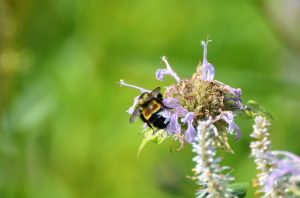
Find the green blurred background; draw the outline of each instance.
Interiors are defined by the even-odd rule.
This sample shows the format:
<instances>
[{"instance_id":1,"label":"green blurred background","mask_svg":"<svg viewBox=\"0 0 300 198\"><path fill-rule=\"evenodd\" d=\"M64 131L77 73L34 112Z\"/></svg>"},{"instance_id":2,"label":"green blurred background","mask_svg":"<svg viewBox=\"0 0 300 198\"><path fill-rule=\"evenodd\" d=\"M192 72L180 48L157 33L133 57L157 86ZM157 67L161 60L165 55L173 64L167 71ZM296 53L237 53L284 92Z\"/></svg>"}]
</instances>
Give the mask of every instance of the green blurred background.
<instances>
[{"instance_id":1,"label":"green blurred background","mask_svg":"<svg viewBox=\"0 0 300 198\"><path fill-rule=\"evenodd\" d=\"M163 1L155 0L134 1L124 0L103 1L99 0L56 0L50 1L29 0L25 1L9 0L0 0L0 197L66 198L89 197L146 197L193 197L196 187L186 176L192 174L193 165L190 145L178 153L175 149L177 145L173 144L174 151L170 154L171 141L166 141L163 145L148 144L139 158L135 157L142 138L141 131L142 123L128 124L129 115L125 111L132 103L135 96L139 94L136 90L118 86L119 78L151 90L158 86L164 87L173 82L169 77L164 83L155 80L155 70L164 66L159 58L165 54L172 66L182 78L188 77L194 72L199 60L202 60L202 48L199 42L209 37L213 42L208 46L208 60L215 65L217 79L234 87L240 87L243 91L243 100L255 99L276 117L272 122L271 136L274 149L284 149L300 154L299 134L300 130L299 118L300 114L300 4L298 0L249 1L227 0L214 1L196 0L185 1L167 0ZM237 120L243 131L243 138L237 143L231 138L231 144L236 154L221 153L224 158L223 164L233 166L233 174L239 182L245 181L250 183L255 174L254 162L249 158L249 146L252 120L241 120ZM253 190L250 190L247 197L253 197Z\"/></svg>"}]
</instances>

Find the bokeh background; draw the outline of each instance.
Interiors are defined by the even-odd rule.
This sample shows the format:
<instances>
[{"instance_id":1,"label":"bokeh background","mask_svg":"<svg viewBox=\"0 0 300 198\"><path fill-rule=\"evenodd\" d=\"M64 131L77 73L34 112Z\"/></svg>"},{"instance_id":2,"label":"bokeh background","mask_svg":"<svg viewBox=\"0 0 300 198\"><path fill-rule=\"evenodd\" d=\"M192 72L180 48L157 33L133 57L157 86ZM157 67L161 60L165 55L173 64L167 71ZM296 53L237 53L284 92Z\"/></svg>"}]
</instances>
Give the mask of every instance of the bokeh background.
<instances>
[{"instance_id":1,"label":"bokeh background","mask_svg":"<svg viewBox=\"0 0 300 198\"><path fill-rule=\"evenodd\" d=\"M202 60L202 48L199 42L209 37L213 42L208 46L208 60L215 65L217 79L234 87L240 87L243 91L243 101L254 99L266 108L276 118L272 121L271 136L274 149L285 149L300 155L299 133L300 129L300 4L298 0L246 1L230 0L216 1L194 0L187 1L169 0L162 1L156 0L133 1L125 0L47 0L43 1L35 0L20 1L14 0L0 0L0 197L65 198L94 197L116 198L153 197L193 197L196 187L186 176L191 175L193 166L191 147L187 145L184 150L176 152L177 145L167 141L160 145L151 143L146 146L139 158L135 157L142 138L141 131L142 123L128 124L129 115L125 111L132 103L135 96L140 94L135 90L117 85L119 78L151 90L159 85L163 87L173 82L169 77L165 82L155 81L155 70L164 66L159 58L165 54L172 66L182 78L188 77L194 72L199 60ZM233 166L233 174L239 182L250 182L255 174L254 162L249 158L249 145L252 120L239 120L243 133L242 139L238 142L230 140L235 154L220 153L224 158L223 164ZM253 190L249 190L248 197L253 197Z\"/></svg>"}]
</instances>

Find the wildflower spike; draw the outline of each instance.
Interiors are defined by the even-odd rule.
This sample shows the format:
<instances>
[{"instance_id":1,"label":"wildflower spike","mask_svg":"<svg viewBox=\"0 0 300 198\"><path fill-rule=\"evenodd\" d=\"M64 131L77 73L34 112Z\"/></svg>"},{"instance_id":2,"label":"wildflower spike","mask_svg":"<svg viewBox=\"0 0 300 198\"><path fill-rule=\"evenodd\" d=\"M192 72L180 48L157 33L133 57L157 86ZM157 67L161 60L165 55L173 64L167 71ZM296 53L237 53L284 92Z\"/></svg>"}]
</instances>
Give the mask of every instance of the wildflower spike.
<instances>
[{"instance_id":1,"label":"wildflower spike","mask_svg":"<svg viewBox=\"0 0 300 198\"><path fill-rule=\"evenodd\" d=\"M192 143L193 151L196 155L192 160L196 162L196 166L194 170L195 174L195 179L200 188L198 190L196 194L196 198L209 197L221 197L228 198L232 197L228 189L228 184L234 180L234 178L228 174L224 173L227 168L222 166L218 163L222 160L216 156L217 147L213 141L215 134L218 134L217 129L213 124L213 119L209 118L208 120L198 122L197 131L197 135L194 142Z\"/></svg>"},{"instance_id":2,"label":"wildflower spike","mask_svg":"<svg viewBox=\"0 0 300 198\"><path fill-rule=\"evenodd\" d=\"M258 115L255 119L255 124L253 125L254 131L250 136L256 140L252 142L250 146L252 151L252 156L254 157L256 165L258 171L257 178L257 183L259 188L258 192L263 194L264 197L295 197L291 195L299 195L300 191L299 186L295 185L296 180L300 181L295 178L300 178L300 158L293 154L286 151L271 151L270 147L271 145L269 137L268 129L270 125L269 121L264 117Z\"/></svg>"}]
</instances>

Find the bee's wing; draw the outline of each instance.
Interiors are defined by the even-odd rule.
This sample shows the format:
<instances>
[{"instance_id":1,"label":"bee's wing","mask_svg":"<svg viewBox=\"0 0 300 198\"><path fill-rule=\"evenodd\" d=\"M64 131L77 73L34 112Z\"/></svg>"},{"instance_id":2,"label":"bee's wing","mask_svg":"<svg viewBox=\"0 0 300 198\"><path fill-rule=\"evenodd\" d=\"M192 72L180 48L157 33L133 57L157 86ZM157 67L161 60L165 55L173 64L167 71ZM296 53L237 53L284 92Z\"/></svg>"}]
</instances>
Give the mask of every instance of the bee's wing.
<instances>
[{"instance_id":1,"label":"bee's wing","mask_svg":"<svg viewBox=\"0 0 300 198\"><path fill-rule=\"evenodd\" d=\"M129 120L130 123L134 122L140 114L140 105L137 105Z\"/></svg>"},{"instance_id":2,"label":"bee's wing","mask_svg":"<svg viewBox=\"0 0 300 198\"><path fill-rule=\"evenodd\" d=\"M152 94L155 98L160 92L160 87L155 88L152 92L151 90L151 96Z\"/></svg>"}]
</instances>

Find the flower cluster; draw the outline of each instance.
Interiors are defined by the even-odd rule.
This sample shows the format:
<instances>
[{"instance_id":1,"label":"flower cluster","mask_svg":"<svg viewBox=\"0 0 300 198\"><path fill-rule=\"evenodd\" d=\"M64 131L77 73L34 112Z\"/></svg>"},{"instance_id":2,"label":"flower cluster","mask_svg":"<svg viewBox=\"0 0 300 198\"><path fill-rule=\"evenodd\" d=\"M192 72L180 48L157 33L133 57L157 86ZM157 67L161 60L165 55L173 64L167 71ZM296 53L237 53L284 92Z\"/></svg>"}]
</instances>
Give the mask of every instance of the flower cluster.
<instances>
[{"instance_id":1,"label":"flower cluster","mask_svg":"<svg viewBox=\"0 0 300 198\"><path fill-rule=\"evenodd\" d=\"M241 90L233 88L221 82L214 80L214 75L215 73L214 66L207 61L207 46L210 41L204 42L202 41L204 51L203 54L203 62L198 67L194 75L190 78L184 79L180 79L174 71L165 57L162 57L162 61L166 64L166 69L158 69L156 72L156 78L162 81L166 75L173 77L177 82L167 87L164 93L163 104L169 108L159 113L162 116L166 118L166 120L169 124L164 130L167 132L168 136L172 136L180 140L181 143L187 142L191 143L195 142L197 121L202 120L206 120L210 118L217 118L215 125L219 132L213 139L220 148L226 151L232 151L227 141L228 134L235 134L238 140L240 136L240 128L234 123L235 112L245 109L241 102ZM151 91L132 85L130 85L121 80L119 85L128 86L139 90L142 93ZM132 115L135 106L137 105L139 96L136 96L132 105L127 112Z\"/></svg>"},{"instance_id":2,"label":"flower cluster","mask_svg":"<svg viewBox=\"0 0 300 198\"><path fill-rule=\"evenodd\" d=\"M208 62L207 57L207 46L210 41L202 42L203 48L203 61L197 68L196 72L190 78L182 79L175 72L165 57L161 58L167 68L156 70L156 79L162 81L166 75L173 77L176 82L166 87L162 97L157 88L152 91L133 85L128 84L124 81L120 79L120 85L134 88L140 91L141 95L136 96L132 105L127 111L132 117L138 112L144 122L144 139L139 150L150 140L162 143L168 136L178 140L181 145L179 149L183 148L185 142L192 144L193 151L196 155L193 159L196 163L194 170L195 176L190 178L195 180L199 186L196 196L201 197L221 198L241 197L245 196L246 192L245 188L234 189L230 183L235 179L225 172L231 168L224 166L220 166L221 158L217 156L217 149L229 152L233 152L228 143L228 135L235 135L237 141L241 135L239 127L235 122L235 118L239 116L243 118L251 118L255 117L255 122L251 136L254 140L251 143L251 154L255 161L258 172L255 185L259 188L258 193L262 197L274 198L281 197L300 197L300 158L291 153L283 151L270 151L271 143L269 137L268 129L270 124L267 118L273 117L254 101L250 101L244 106L241 101L241 90L237 88L233 88L225 84L214 79L215 71L213 65ZM143 106L147 108L145 111L141 109L143 100L145 95L151 95L151 93L155 93L150 97L154 97L156 102L152 103L149 101ZM154 121L159 128L154 130ZM145 118L143 113L148 116L149 123ZM152 109L155 109L155 113L151 114Z\"/></svg>"},{"instance_id":3,"label":"flower cluster","mask_svg":"<svg viewBox=\"0 0 300 198\"><path fill-rule=\"evenodd\" d=\"M255 119L255 123L253 126L253 132L250 136L255 139L250 145L253 157L254 157L256 165L258 171L256 181L256 185L259 189L257 193L261 195L261 197L295 197L296 195L300 196L300 158L294 154L284 151L271 151L271 143L269 137L268 129L270 125L269 121L264 117L258 115Z\"/></svg>"},{"instance_id":4,"label":"flower cluster","mask_svg":"<svg viewBox=\"0 0 300 198\"><path fill-rule=\"evenodd\" d=\"M215 71L213 65L208 62L207 57L207 46L209 42L202 42L203 50L203 59L202 64L199 64L195 73L190 78L184 79L180 79L165 57L161 57L166 67L165 69L158 69L156 72L156 78L161 81L168 75L174 78L176 82L166 88L162 100L163 106L168 107L159 112L158 116L163 116L167 125L163 130L158 130L154 132L147 132L148 126L144 124L145 131L145 138L141 145L142 148L146 142L155 138L153 137L161 137L158 142L162 142L165 137L172 137L179 140L182 148L185 142L191 143L196 156L194 160L196 163L195 174L194 178L200 187L196 195L198 197L233 197L227 185L235 179L229 175L223 172L229 168L219 165L221 158L217 157L217 149L219 148L225 151L233 152L228 143L228 135L235 135L238 140L240 137L240 130L238 126L235 122L235 117L246 111L247 107L242 104L241 99L241 90L229 86L221 82L214 80ZM142 93L151 93L151 91L140 87L128 84L121 80L119 85L131 87L137 89ZM140 95L135 97L133 105L127 111L130 115L134 114L135 109L139 103Z\"/></svg>"}]
</instances>

